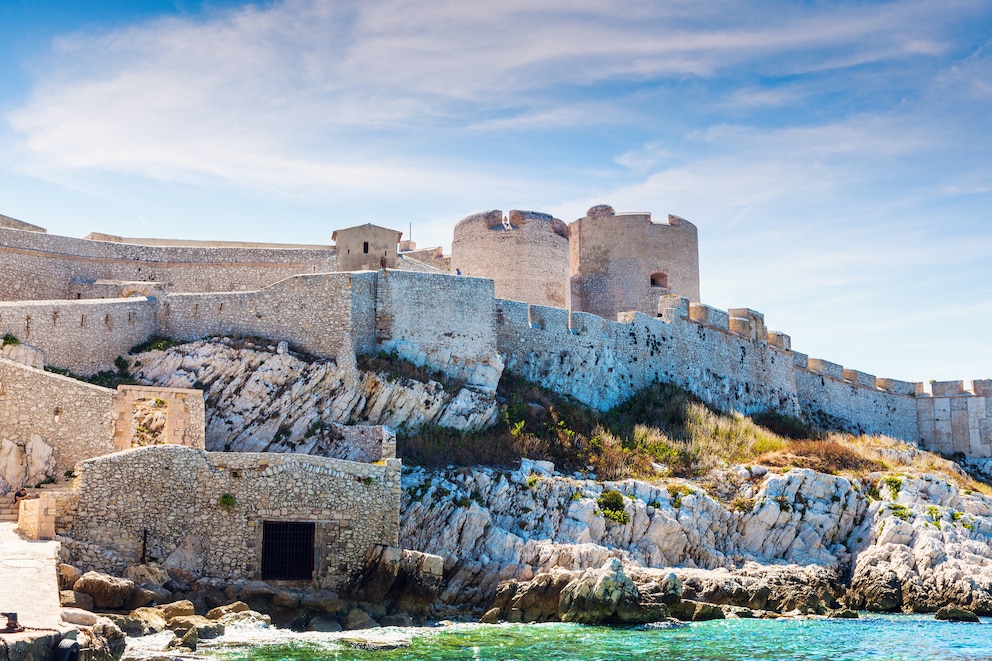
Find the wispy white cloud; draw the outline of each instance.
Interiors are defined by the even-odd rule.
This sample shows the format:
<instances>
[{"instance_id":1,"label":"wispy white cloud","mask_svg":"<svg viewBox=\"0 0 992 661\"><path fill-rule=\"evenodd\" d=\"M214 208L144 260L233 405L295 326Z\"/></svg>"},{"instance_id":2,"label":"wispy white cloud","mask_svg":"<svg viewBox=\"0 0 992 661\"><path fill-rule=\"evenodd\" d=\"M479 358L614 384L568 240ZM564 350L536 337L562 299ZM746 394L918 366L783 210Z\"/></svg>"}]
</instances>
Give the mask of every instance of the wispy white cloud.
<instances>
[{"instance_id":1,"label":"wispy white cloud","mask_svg":"<svg viewBox=\"0 0 992 661\"><path fill-rule=\"evenodd\" d=\"M340 174L343 187L395 179L388 166L373 177L374 161L355 163L355 151L388 153L388 139L377 134L399 126L429 129L439 126L500 130L634 121L635 112L609 98L581 103L558 97L563 86L585 86L673 75L708 76L723 68L774 57L793 70L851 65L914 53L937 53L944 47L929 36L949 11L921 1L870 6L838 5L798 12L770 6L756 12L752 4L732 1L715 2L633 3L621 11L607 0L477 3L399 0L355 1L290 0L217 13L201 18L168 18L105 34L81 33L58 38L27 104L7 117L19 135L32 173L93 167L177 181L200 175L236 181L333 185ZM852 59L828 65L821 49L844 50ZM783 93L752 91L750 103L770 103ZM954 2L960 12L976 8L975 2ZM325 172L321 176L299 172L313 168Z\"/></svg>"}]
</instances>

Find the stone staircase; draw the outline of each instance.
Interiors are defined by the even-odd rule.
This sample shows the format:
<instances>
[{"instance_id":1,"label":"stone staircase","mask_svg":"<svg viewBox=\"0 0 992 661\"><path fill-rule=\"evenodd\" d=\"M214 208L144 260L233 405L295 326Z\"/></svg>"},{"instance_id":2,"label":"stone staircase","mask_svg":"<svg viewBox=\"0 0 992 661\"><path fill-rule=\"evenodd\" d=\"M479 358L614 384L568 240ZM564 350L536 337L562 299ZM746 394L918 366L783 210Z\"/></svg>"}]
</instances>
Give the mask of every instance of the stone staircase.
<instances>
[{"instance_id":1,"label":"stone staircase","mask_svg":"<svg viewBox=\"0 0 992 661\"><path fill-rule=\"evenodd\" d=\"M16 523L18 520L18 510L19 506L14 499L14 490L6 495L0 495L0 521L8 521ZM42 494L69 490L72 487L69 481L44 484L39 487L27 488L25 489L32 498L37 498Z\"/></svg>"},{"instance_id":2,"label":"stone staircase","mask_svg":"<svg viewBox=\"0 0 992 661\"><path fill-rule=\"evenodd\" d=\"M0 496L0 521L6 521L17 522L18 518L18 505L14 500L13 491L9 494L4 496Z\"/></svg>"}]
</instances>

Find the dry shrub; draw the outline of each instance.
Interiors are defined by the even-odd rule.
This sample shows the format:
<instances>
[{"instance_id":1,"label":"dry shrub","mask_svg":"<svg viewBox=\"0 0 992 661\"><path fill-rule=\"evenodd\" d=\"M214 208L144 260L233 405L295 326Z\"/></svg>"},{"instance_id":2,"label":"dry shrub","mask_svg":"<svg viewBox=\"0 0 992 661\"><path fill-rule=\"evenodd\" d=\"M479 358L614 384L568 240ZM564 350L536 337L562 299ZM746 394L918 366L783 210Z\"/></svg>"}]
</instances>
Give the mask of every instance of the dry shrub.
<instances>
[{"instance_id":1,"label":"dry shrub","mask_svg":"<svg viewBox=\"0 0 992 661\"><path fill-rule=\"evenodd\" d=\"M592 450L589 461L600 479L613 481L623 479L630 476L634 471L635 466L638 462L638 458L632 450L625 447L620 439L606 431L602 431L591 440L590 445Z\"/></svg>"},{"instance_id":2,"label":"dry shrub","mask_svg":"<svg viewBox=\"0 0 992 661\"><path fill-rule=\"evenodd\" d=\"M789 440L780 450L763 455L758 458L759 462L770 466L808 468L821 473L863 475L871 472L888 470L888 465L877 459L864 455L854 446L832 438L824 440Z\"/></svg>"}]
</instances>

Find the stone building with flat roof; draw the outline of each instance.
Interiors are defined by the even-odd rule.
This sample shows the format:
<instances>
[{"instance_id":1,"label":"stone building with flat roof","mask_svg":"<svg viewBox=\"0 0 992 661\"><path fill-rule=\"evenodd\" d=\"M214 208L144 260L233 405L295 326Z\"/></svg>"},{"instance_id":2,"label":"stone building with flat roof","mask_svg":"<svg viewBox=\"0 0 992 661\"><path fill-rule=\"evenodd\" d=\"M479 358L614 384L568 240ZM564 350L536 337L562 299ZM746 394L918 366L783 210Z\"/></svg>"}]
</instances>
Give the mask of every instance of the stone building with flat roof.
<instances>
[{"instance_id":1,"label":"stone building with flat roof","mask_svg":"<svg viewBox=\"0 0 992 661\"><path fill-rule=\"evenodd\" d=\"M397 247L403 232L367 223L362 225L334 231L332 237L337 249L337 271L345 272L350 271L375 270L382 268L384 259L386 268L397 268Z\"/></svg>"}]
</instances>

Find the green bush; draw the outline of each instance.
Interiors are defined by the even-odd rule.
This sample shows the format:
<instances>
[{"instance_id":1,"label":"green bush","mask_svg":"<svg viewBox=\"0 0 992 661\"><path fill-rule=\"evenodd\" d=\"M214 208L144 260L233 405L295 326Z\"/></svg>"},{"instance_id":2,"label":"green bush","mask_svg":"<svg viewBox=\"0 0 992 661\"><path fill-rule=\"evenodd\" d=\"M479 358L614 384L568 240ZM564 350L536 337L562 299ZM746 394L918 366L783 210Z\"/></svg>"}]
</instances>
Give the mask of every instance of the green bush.
<instances>
[{"instance_id":1,"label":"green bush","mask_svg":"<svg viewBox=\"0 0 992 661\"><path fill-rule=\"evenodd\" d=\"M19 345L20 343L19 339L11 333L6 333L3 337L2 346L12 345Z\"/></svg>"},{"instance_id":2,"label":"green bush","mask_svg":"<svg viewBox=\"0 0 992 661\"><path fill-rule=\"evenodd\" d=\"M227 513L233 512L237 504L236 498L231 493L223 493L218 500L218 506Z\"/></svg>"},{"instance_id":3,"label":"green bush","mask_svg":"<svg viewBox=\"0 0 992 661\"><path fill-rule=\"evenodd\" d=\"M615 490L609 490L603 492L597 499L597 503L605 518L621 524L625 524L629 522L630 518L629 514L625 511L626 502L624 496L619 492Z\"/></svg>"},{"instance_id":4,"label":"green bush","mask_svg":"<svg viewBox=\"0 0 992 661\"><path fill-rule=\"evenodd\" d=\"M892 498L894 499L897 497L903 486L903 481L900 477L894 476L887 476L882 478L881 482L888 488Z\"/></svg>"}]
</instances>

